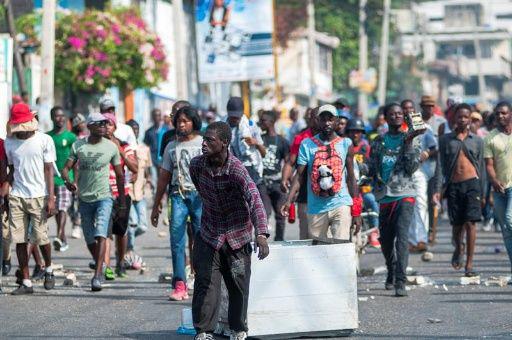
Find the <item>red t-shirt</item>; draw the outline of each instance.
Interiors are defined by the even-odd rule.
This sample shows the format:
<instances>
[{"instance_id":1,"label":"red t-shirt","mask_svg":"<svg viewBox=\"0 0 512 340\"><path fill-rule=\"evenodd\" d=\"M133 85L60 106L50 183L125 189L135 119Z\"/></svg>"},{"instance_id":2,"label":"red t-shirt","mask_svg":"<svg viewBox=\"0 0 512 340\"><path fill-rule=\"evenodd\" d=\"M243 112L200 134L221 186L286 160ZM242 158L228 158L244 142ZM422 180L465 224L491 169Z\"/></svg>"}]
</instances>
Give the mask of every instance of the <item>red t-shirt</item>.
<instances>
[{"instance_id":1,"label":"red t-shirt","mask_svg":"<svg viewBox=\"0 0 512 340\"><path fill-rule=\"evenodd\" d=\"M298 156L300 146L303 140L313 137L313 134L310 128L309 128L296 135L290 147L290 154L293 155Z\"/></svg>"},{"instance_id":2,"label":"red t-shirt","mask_svg":"<svg viewBox=\"0 0 512 340\"><path fill-rule=\"evenodd\" d=\"M0 160L6 160L6 155L4 147L4 140L0 138Z\"/></svg>"},{"instance_id":3,"label":"red t-shirt","mask_svg":"<svg viewBox=\"0 0 512 340\"><path fill-rule=\"evenodd\" d=\"M123 158L120 158L120 164L123 170L125 183L125 195L128 195L129 193L131 182L131 173L125 166L125 162ZM114 167L110 163L110 173L109 180L112 192L112 194L116 199L119 195L117 185L115 172ZM135 159L136 155L134 149L128 144L124 144L119 147L120 151L124 151L126 157Z\"/></svg>"}]
</instances>

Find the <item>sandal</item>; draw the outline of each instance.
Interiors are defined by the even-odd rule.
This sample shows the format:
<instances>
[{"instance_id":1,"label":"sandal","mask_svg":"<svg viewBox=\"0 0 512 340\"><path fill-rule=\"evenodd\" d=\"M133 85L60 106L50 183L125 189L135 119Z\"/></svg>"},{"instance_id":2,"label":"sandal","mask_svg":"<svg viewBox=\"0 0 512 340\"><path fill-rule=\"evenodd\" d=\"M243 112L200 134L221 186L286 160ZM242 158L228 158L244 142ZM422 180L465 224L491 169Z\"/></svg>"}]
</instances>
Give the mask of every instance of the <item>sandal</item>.
<instances>
[{"instance_id":1,"label":"sandal","mask_svg":"<svg viewBox=\"0 0 512 340\"><path fill-rule=\"evenodd\" d=\"M452 256L451 264L454 269L456 270L460 270L463 266L464 265L462 260L461 257L462 254L456 250L455 250Z\"/></svg>"},{"instance_id":2,"label":"sandal","mask_svg":"<svg viewBox=\"0 0 512 340\"><path fill-rule=\"evenodd\" d=\"M476 277L480 275L478 272L471 270L469 270L465 272L465 276L468 277Z\"/></svg>"}]
</instances>

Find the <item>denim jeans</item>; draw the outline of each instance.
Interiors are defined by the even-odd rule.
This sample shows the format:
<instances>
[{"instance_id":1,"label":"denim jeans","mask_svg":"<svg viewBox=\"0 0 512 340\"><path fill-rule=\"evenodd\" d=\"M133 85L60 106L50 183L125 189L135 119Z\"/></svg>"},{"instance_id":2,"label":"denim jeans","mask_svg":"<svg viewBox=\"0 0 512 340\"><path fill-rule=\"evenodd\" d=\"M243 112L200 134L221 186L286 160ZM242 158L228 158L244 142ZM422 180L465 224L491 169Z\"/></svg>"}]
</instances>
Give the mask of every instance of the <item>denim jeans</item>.
<instances>
[{"instance_id":1,"label":"denim jeans","mask_svg":"<svg viewBox=\"0 0 512 340\"><path fill-rule=\"evenodd\" d=\"M512 268L512 188L507 188L504 193L494 192L494 211L495 217L501 225L501 228L505 246L511 263L511 270Z\"/></svg>"},{"instance_id":2,"label":"denim jeans","mask_svg":"<svg viewBox=\"0 0 512 340\"><path fill-rule=\"evenodd\" d=\"M176 281L186 281L185 266L185 258L187 227L187 220L190 215L191 228L194 236L200 228L202 209L202 204L201 199L197 191L189 191L182 194L176 193L171 194L170 231L170 240L173 271L173 287Z\"/></svg>"},{"instance_id":3,"label":"denim jeans","mask_svg":"<svg viewBox=\"0 0 512 340\"><path fill-rule=\"evenodd\" d=\"M85 202L81 200L79 202L79 210L81 217L81 224L83 231L85 240L87 244L91 244L95 242L95 238L99 237L108 238L109 226L114 201L111 197L94 202Z\"/></svg>"},{"instance_id":4,"label":"denim jeans","mask_svg":"<svg viewBox=\"0 0 512 340\"><path fill-rule=\"evenodd\" d=\"M378 204L374 195L371 191L362 195L364 207L366 210L370 210L374 212L379 213L379 204ZM368 219L371 228L372 227L378 227L379 225L379 221L378 216L370 216Z\"/></svg>"},{"instance_id":5,"label":"denim jeans","mask_svg":"<svg viewBox=\"0 0 512 340\"><path fill-rule=\"evenodd\" d=\"M428 188L428 180L426 175L420 170L417 170L413 175L412 179L415 185L417 194L416 198L416 202L414 210L414 215L409 231L409 242L416 247L420 242L427 243L428 241L429 218L428 207L428 198L427 194Z\"/></svg>"},{"instance_id":6,"label":"denim jeans","mask_svg":"<svg viewBox=\"0 0 512 340\"><path fill-rule=\"evenodd\" d=\"M406 280L406 270L408 263L408 258L409 254L408 247L408 234L410 225L414 215L414 199L410 198L405 198L400 200L380 205L380 227L379 225L381 249L385 259L387 270L394 276L396 284L404 284Z\"/></svg>"},{"instance_id":7,"label":"denim jeans","mask_svg":"<svg viewBox=\"0 0 512 340\"><path fill-rule=\"evenodd\" d=\"M129 216L128 239L127 250L133 250L135 245L135 238L148 230L147 221L147 204L144 198L140 201L133 201L131 207Z\"/></svg>"}]
</instances>

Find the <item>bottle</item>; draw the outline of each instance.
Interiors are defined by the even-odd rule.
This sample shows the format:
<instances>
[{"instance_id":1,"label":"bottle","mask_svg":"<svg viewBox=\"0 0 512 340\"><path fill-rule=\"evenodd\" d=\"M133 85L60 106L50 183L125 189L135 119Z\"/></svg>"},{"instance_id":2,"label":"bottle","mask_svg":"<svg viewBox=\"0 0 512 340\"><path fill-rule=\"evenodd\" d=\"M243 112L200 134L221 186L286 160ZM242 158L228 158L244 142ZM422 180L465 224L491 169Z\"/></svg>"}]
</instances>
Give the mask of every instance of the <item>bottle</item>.
<instances>
[{"instance_id":1,"label":"bottle","mask_svg":"<svg viewBox=\"0 0 512 340\"><path fill-rule=\"evenodd\" d=\"M294 223L296 219L295 205L296 204L292 203L289 208L288 221L290 223Z\"/></svg>"}]
</instances>

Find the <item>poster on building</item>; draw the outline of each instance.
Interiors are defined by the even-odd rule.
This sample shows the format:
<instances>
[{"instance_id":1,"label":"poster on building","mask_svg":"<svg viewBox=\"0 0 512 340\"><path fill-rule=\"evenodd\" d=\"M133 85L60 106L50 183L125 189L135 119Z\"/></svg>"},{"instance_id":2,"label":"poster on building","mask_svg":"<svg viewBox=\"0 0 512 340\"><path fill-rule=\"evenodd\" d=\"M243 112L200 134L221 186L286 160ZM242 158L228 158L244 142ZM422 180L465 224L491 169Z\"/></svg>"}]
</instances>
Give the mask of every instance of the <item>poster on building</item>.
<instances>
[{"instance_id":1,"label":"poster on building","mask_svg":"<svg viewBox=\"0 0 512 340\"><path fill-rule=\"evenodd\" d=\"M274 78L274 70L272 48L273 14L272 0L196 0L196 38L199 74L199 82L204 83L238 81Z\"/></svg>"}]
</instances>

